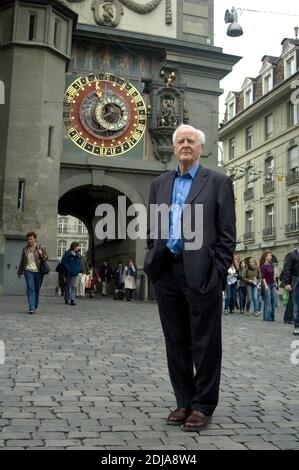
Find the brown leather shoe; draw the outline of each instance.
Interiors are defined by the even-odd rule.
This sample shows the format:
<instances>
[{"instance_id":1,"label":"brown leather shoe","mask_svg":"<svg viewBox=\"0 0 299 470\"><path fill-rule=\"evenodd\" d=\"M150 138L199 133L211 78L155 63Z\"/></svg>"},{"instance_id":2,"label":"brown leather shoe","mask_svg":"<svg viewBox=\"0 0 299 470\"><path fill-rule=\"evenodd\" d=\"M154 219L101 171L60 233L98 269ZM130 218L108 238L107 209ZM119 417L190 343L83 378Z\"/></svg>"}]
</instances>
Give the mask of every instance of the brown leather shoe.
<instances>
[{"instance_id":1,"label":"brown leather shoe","mask_svg":"<svg viewBox=\"0 0 299 470\"><path fill-rule=\"evenodd\" d=\"M167 424L170 425L178 426L182 424L183 424L186 419L188 414L188 410L185 408L177 408L176 410L170 413L167 419Z\"/></svg>"},{"instance_id":2,"label":"brown leather shoe","mask_svg":"<svg viewBox=\"0 0 299 470\"><path fill-rule=\"evenodd\" d=\"M205 415L198 411L193 410L186 419L184 424L182 426L182 430L185 431L198 432L205 428L209 423L211 419L211 417Z\"/></svg>"}]
</instances>

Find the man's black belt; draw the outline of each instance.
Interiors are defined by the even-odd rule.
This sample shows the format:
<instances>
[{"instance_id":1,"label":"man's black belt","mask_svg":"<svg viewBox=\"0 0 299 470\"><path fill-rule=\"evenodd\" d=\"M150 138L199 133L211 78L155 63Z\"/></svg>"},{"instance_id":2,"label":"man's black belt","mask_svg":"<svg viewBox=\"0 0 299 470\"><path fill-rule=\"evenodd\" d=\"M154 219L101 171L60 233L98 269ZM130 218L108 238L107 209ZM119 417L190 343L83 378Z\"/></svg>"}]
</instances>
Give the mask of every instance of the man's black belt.
<instances>
[{"instance_id":1,"label":"man's black belt","mask_svg":"<svg viewBox=\"0 0 299 470\"><path fill-rule=\"evenodd\" d=\"M168 259L173 262L177 263L179 262L183 262L183 254L179 252L173 252L168 249L166 249L166 255L167 259Z\"/></svg>"}]
</instances>

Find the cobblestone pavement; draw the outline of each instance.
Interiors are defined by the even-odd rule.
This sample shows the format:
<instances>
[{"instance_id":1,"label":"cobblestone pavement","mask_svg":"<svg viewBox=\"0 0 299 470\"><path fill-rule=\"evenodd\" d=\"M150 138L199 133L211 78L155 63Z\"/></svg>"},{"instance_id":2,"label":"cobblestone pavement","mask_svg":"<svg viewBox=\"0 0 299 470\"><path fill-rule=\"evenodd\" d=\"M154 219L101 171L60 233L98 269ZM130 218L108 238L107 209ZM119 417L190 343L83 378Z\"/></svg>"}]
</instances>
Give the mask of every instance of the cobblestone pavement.
<instances>
[{"instance_id":1,"label":"cobblestone pavement","mask_svg":"<svg viewBox=\"0 0 299 470\"><path fill-rule=\"evenodd\" d=\"M106 298L78 300L76 307L65 306L61 298L42 298L39 315L27 315L24 298L0 296L0 339L5 345L5 362L0 368L0 449L100 449L104 450L169 449L175 450L224 449L299 449L299 365L291 364L292 341L296 340L291 325L283 325L281 309L275 323L262 322L260 318L236 314L223 317L223 343L224 348L220 403L208 428L200 433L184 433L179 428L166 425L166 417L175 404L168 377L163 339L155 303L115 301Z\"/></svg>"}]
</instances>

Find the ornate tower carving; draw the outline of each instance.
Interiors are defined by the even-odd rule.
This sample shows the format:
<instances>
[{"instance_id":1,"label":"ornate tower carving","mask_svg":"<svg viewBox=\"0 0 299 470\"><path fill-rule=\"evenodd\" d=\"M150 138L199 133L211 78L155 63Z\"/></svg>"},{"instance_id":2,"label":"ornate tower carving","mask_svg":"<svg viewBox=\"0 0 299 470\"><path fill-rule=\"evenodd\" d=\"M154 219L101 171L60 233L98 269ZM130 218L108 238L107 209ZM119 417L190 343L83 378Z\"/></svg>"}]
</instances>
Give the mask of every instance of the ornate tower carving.
<instances>
[{"instance_id":1,"label":"ornate tower carving","mask_svg":"<svg viewBox=\"0 0 299 470\"><path fill-rule=\"evenodd\" d=\"M184 104L184 87L181 82L181 74L178 66L162 63L158 79L154 79L150 87L150 98L151 106L149 116L149 131L151 135L154 150L154 154L156 158L164 163L170 161L173 153L172 144L172 135L176 127L180 124L188 122L187 111Z\"/></svg>"}]
</instances>

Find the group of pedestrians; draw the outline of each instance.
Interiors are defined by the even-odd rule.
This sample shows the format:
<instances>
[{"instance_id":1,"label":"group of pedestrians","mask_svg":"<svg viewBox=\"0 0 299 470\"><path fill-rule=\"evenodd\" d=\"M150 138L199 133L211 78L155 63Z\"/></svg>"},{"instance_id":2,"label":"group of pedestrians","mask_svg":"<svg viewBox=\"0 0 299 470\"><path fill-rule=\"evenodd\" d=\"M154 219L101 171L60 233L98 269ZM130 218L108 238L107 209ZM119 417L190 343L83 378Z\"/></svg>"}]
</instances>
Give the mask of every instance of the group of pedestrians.
<instances>
[{"instance_id":1,"label":"group of pedestrians","mask_svg":"<svg viewBox=\"0 0 299 470\"><path fill-rule=\"evenodd\" d=\"M263 304L263 321L275 321L275 311L278 305L279 294L278 294L279 288L283 288L288 296L288 300L284 317L284 323L294 323L295 329L293 334L299 334L299 249L296 249L285 257L283 270L278 279L275 276L274 267L272 262L273 256L272 251L265 251L259 261L252 257L246 260L239 261L235 256L232 264L227 272L224 307L224 314L233 314L236 308L242 314L249 313L252 307L254 316L259 317Z\"/></svg>"},{"instance_id":2,"label":"group of pedestrians","mask_svg":"<svg viewBox=\"0 0 299 470\"><path fill-rule=\"evenodd\" d=\"M87 262L87 259L81 255L80 244L74 240L66 251L61 260L56 267L56 271L58 274L58 283L61 294L64 298L65 304L76 306L76 297L94 296L95 288L96 284L100 282L103 297L108 296L112 286L114 289L114 299L121 300L125 297L127 301L131 301L136 291L137 268L132 259L129 259L125 265L120 260L114 270L106 259L99 270ZM29 314L36 314L39 303L39 295L43 280L44 273L41 265L46 262L48 258L47 252L45 247L38 243L36 232L31 231L26 234L26 244L22 251L21 257L17 273L19 278L24 275L26 283L26 294Z\"/></svg>"},{"instance_id":3,"label":"group of pedestrians","mask_svg":"<svg viewBox=\"0 0 299 470\"><path fill-rule=\"evenodd\" d=\"M125 296L127 301L131 301L136 290L137 269L132 259L129 259L125 266L121 260L114 269L110 264L108 260L105 260L100 268L96 269L92 264L88 264L86 258L80 254L80 247L78 242L72 242L70 248L64 254L56 269L59 275L59 283L63 288L65 304L76 305L75 297L85 297L87 292L89 297L93 297L97 283L101 283L101 289L102 297L107 297L112 289L114 289L114 300L122 300Z\"/></svg>"}]
</instances>

